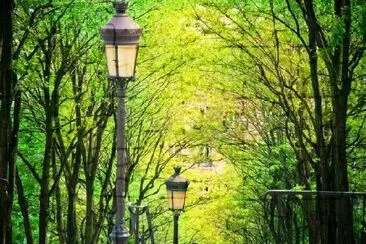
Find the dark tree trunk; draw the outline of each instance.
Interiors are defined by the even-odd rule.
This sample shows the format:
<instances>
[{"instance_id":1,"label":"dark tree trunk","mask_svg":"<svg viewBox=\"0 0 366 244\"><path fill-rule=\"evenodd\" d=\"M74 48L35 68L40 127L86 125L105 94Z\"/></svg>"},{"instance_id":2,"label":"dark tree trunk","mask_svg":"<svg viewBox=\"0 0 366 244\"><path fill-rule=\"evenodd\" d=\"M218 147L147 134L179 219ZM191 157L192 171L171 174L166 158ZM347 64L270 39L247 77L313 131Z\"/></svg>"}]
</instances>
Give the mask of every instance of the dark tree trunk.
<instances>
[{"instance_id":1,"label":"dark tree trunk","mask_svg":"<svg viewBox=\"0 0 366 244\"><path fill-rule=\"evenodd\" d=\"M39 212L39 244L47 244L47 236L49 208L49 189L50 163L52 154L53 146L53 120L50 111L46 111L46 137L45 150L43 164L41 183L41 187L39 201L40 205Z\"/></svg>"},{"instance_id":2,"label":"dark tree trunk","mask_svg":"<svg viewBox=\"0 0 366 244\"><path fill-rule=\"evenodd\" d=\"M73 88L75 99L75 103L77 135L77 142L76 151L73 158L72 163L72 172L71 177L68 182L68 210L67 223L68 243L78 243L78 229L76 217L76 188L78 183L80 167L83 159L84 160L85 151L83 137L84 132L84 128L82 124L81 113L81 107L80 109L82 91L81 90L81 85L82 79L78 82L75 72L72 75Z\"/></svg>"},{"instance_id":3,"label":"dark tree trunk","mask_svg":"<svg viewBox=\"0 0 366 244\"><path fill-rule=\"evenodd\" d=\"M1 48L0 59L0 178L2 178L2 183L7 182L5 191L0 193L0 243L12 243L12 229L11 216L13 201L15 181L15 163L18 131L19 127L20 99L20 93L16 91L16 79L13 74L12 65L12 53L13 31L13 25L12 21L13 15L13 0L4 0L0 2L0 24L1 28L0 33L0 44ZM15 99L14 109L12 108L12 104ZM13 118L10 117L12 113Z\"/></svg>"},{"instance_id":4,"label":"dark tree trunk","mask_svg":"<svg viewBox=\"0 0 366 244\"><path fill-rule=\"evenodd\" d=\"M55 44L54 37L57 31L56 27L54 27L55 23L52 23L52 31L47 38L46 44L41 47L44 58L44 68L42 73L47 85L43 87L43 98L44 102L45 122L45 132L46 136L44 150L44 156L43 160L41 182L40 187L41 187L39 200L40 204L39 215L39 243L43 244L47 243L48 217L49 215L50 193L50 173L52 157L55 149L54 145L55 119L57 117L59 106L59 93L61 81L65 72L62 70L58 70L56 77L51 77L51 68L53 57ZM50 86L54 89L50 93Z\"/></svg>"},{"instance_id":5,"label":"dark tree trunk","mask_svg":"<svg viewBox=\"0 0 366 244\"><path fill-rule=\"evenodd\" d=\"M348 99L351 89L352 78L350 67L350 52L351 20L351 0L335 0L335 12L337 16L343 20L345 30L343 35L343 39L340 45L339 58L336 55L334 60L338 65L334 67L340 67L339 81L331 81L332 88L333 122L334 146L335 186L338 191L349 191L349 188L346 151L346 129L347 117ZM350 244L355 243L353 227L353 207L350 199L343 197L337 202L336 210L337 222L339 227L337 234L337 243L343 243L346 239ZM341 88L339 89L337 84L341 84Z\"/></svg>"},{"instance_id":6,"label":"dark tree trunk","mask_svg":"<svg viewBox=\"0 0 366 244\"><path fill-rule=\"evenodd\" d=\"M16 183L18 199L19 204L23 218L24 229L26 238L27 244L33 244L33 240L32 231L31 225L29 217L28 204L28 202L25 196L23 186L19 173L18 169L16 172Z\"/></svg>"},{"instance_id":7,"label":"dark tree trunk","mask_svg":"<svg viewBox=\"0 0 366 244\"><path fill-rule=\"evenodd\" d=\"M341 96L338 100L339 106L336 107L339 109L335 111L334 128L335 145L334 152L335 150L334 158L336 177L336 189L340 191L348 191L349 189L348 179L347 172L346 149L346 121L345 121L347 110L347 98ZM344 240L349 240L348 244L349 243L354 243L353 220L353 207L350 198L342 197L336 201L336 212L338 228L337 237L337 243L343 243Z\"/></svg>"},{"instance_id":8,"label":"dark tree trunk","mask_svg":"<svg viewBox=\"0 0 366 244\"><path fill-rule=\"evenodd\" d=\"M304 5L306 10L306 17L309 34L309 55L312 84L314 94L315 108L315 130L317 138L317 151L320 161L320 178L317 184L319 190L332 191L349 191L347 174L346 143L347 102L351 84L351 79L349 76L349 57L351 14L351 10L350 1L334 0L335 14L338 18L343 19L345 30L343 40L335 49L334 53L328 55L332 57L331 61L325 60L330 76L330 85L332 96L332 135L334 136L327 147L324 142L324 133L325 129L322 124L323 118L321 95L319 91L317 63L317 48L322 48L326 47L326 42L322 36L321 28L317 22L314 11L312 1L304 1ZM317 210L320 222L321 243L342 243L345 239L349 243L354 243L352 209L352 205L350 199L342 198L336 201L318 197L317 206ZM327 154L327 148L329 148L331 153Z\"/></svg>"},{"instance_id":9,"label":"dark tree trunk","mask_svg":"<svg viewBox=\"0 0 366 244\"><path fill-rule=\"evenodd\" d=\"M76 198L75 189L71 190L70 190L68 194L68 209L67 214L68 212L67 219L67 243L73 244L78 243L77 240L77 232L78 228L76 218Z\"/></svg>"},{"instance_id":10,"label":"dark tree trunk","mask_svg":"<svg viewBox=\"0 0 366 244\"><path fill-rule=\"evenodd\" d=\"M66 242L65 232L63 222L63 215L62 200L61 191L59 186L59 182L57 182L55 186L55 191L56 211L56 223L59 240L59 244L65 244ZM53 177L56 179L58 170L57 169L55 151L53 151L52 162L53 173Z\"/></svg>"},{"instance_id":11,"label":"dark tree trunk","mask_svg":"<svg viewBox=\"0 0 366 244\"><path fill-rule=\"evenodd\" d=\"M86 192L87 196L86 203L86 213L85 232L85 243L89 244L90 243L91 244L96 243L93 240L95 222L94 211L94 203L93 199L94 193L94 181L88 181L86 187Z\"/></svg>"}]
</instances>

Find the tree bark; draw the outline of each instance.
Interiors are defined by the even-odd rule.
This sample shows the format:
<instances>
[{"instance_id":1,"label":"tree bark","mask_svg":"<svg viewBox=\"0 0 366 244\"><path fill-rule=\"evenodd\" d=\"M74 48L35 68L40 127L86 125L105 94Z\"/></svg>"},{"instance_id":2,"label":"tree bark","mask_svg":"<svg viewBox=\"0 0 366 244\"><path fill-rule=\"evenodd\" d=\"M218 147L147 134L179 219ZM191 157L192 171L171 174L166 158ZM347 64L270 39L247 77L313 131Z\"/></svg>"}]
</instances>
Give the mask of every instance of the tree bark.
<instances>
[{"instance_id":1,"label":"tree bark","mask_svg":"<svg viewBox=\"0 0 366 244\"><path fill-rule=\"evenodd\" d=\"M28 203L24 193L24 189L19 173L18 169L17 168L16 175L16 185L17 189L18 201L21 211L23 218L24 230L26 238L27 244L33 244L33 240L32 231L30 220L29 218Z\"/></svg>"},{"instance_id":2,"label":"tree bark","mask_svg":"<svg viewBox=\"0 0 366 244\"><path fill-rule=\"evenodd\" d=\"M11 217L15 179L15 161L16 151L13 147L17 147L18 121L14 121L13 129L10 121L12 121L11 117L12 103L15 98L15 92L16 80L13 75L12 64L13 23L13 0L5 0L0 2L0 24L1 28L0 33L0 45L1 49L0 54L0 135L0 178L8 181L6 194L1 192L0 193L0 243L11 243L12 239L12 230ZM14 112L14 118L19 117L20 102L16 104L18 110Z\"/></svg>"},{"instance_id":3,"label":"tree bark","mask_svg":"<svg viewBox=\"0 0 366 244\"><path fill-rule=\"evenodd\" d=\"M56 211L56 228L58 233L59 241L60 244L64 244L68 242L66 242L65 232L63 224L63 217L62 198L61 191L59 185L59 181L55 186L55 191ZM57 176L57 171L55 151L53 151L52 159L53 177L56 178Z\"/></svg>"},{"instance_id":4,"label":"tree bark","mask_svg":"<svg viewBox=\"0 0 366 244\"><path fill-rule=\"evenodd\" d=\"M81 113L81 97L82 78L78 78L81 80L78 80L75 72L71 74L72 77L73 89L75 100L76 123L77 133L77 142L76 151L73 158L72 162L72 166L71 177L68 181L68 202L67 231L68 243L78 243L78 231L76 215L76 190L79 178L79 173L82 160L86 160L85 157L85 151L83 137L84 139L84 128L82 124Z\"/></svg>"},{"instance_id":5,"label":"tree bark","mask_svg":"<svg viewBox=\"0 0 366 244\"><path fill-rule=\"evenodd\" d=\"M40 205L39 212L39 244L47 244L47 236L49 208L49 184L50 166L51 156L53 148L53 121L52 116L50 111L46 111L46 136L45 151L44 156L42 173L41 182L41 187L39 201Z\"/></svg>"},{"instance_id":6,"label":"tree bark","mask_svg":"<svg viewBox=\"0 0 366 244\"><path fill-rule=\"evenodd\" d=\"M349 62L350 28L351 24L350 15L350 0L345 1L335 0L334 3L336 16L342 19L345 25L345 32L342 43L336 47L333 55L329 53L328 55L332 57L331 64L327 66L331 79L329 83L332 93L332 128L333 141L326 147L324 142L324 129L322 123L322 113L321 94L319 91L317 63L316 60L318 56L316 52L317 47L323 48L325 42L321 37L322 33L316 19L312 1L304 1L306 13L309 37L309 60L311 72L312 85L314 94L315 108L315 129L317 140L318 155L320 159L320 182L317 182L318 189L328 191L349 191L347 174L346 151L346 135L347 103L351 81L348 68ZM321 236L322 243L342 243L345 239L350 243L354 243L352 210L353 208L349 198L342 197L336 201L322 198L318 195L317 207L321 230ZM326 149L331 147L331 153L328 157ZM325 64L330 61L324 60Z\"/></svg>"},{"instance_id":7,"label":"tree bark","mask_svg":"<svg viewBox=\"0 0 366 244\"><path fill-rule=\"evenodd\" d=\"M348 99L350 93L352 80L353 78L349 69L350 51L351 21L351 0L335 0L335 14L343 20L344 26L344 32L342 42L339 47L340 51L339 60L337 57L333 60L339 64L335 67L340 67L339 81L330 81L334 84L341 84L340 90L337 85L332 86L333 123L334 143L334 157L336 189L340 191L348 191L349 189L346 149L346 140L347 136L346 131ZM355 243L355 240L353 226L353 207L350 198L343 197L337 201L336 211L337 221L339 228L337 234L337 243L341 243L347 240L350 244Z\"/></svg>"}]
</instances>

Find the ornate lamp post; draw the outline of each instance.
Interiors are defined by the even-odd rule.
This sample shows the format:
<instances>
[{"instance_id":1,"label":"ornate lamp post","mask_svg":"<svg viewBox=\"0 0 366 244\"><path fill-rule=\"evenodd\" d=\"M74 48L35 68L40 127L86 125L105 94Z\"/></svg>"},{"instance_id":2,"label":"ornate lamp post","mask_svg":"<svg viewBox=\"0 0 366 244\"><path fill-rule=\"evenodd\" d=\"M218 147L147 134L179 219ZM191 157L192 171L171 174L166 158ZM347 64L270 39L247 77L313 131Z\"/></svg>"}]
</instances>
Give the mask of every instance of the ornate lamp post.
<instances>
[{"instance_id":1,"label":"ornate lamp post","mask_svg":"<svg viewBox=\"0 0 366 244\"><path fill-rule=\"evenodd\" d=\"M115 14L101 30L104 41L106 53L109 77L116 87L116 95L118 102L118 107L116 112L117 120L116 146L117 154L116 198L116 215L115 224L109 238L115 243L127 243L129 234L124 222L125 210L125 180L127 168L126 163L126 150L125 127L126 114L125 101L125 92L129 81L134 79L139 40L141 33L141 28L125 13L129 5L124 1L118 3L114 3Z\"/></svg>"},{"instance_id":2,"label":"ornate lamp post","mask_svg":"<svg viewBox=\"0 0 366 244\"><path fill-rule=\"evenodd\" d=\"M174 229L173 243L178 244L178 222L181 211L184 209L186 194L187 189L189 184L189 181L185 179L182 175L180 175L181 168L179 167L174 167L175 173L168 178L165 183L167 188L167 193L169 209L173 211Z\"/></svg>"}]
</instances>

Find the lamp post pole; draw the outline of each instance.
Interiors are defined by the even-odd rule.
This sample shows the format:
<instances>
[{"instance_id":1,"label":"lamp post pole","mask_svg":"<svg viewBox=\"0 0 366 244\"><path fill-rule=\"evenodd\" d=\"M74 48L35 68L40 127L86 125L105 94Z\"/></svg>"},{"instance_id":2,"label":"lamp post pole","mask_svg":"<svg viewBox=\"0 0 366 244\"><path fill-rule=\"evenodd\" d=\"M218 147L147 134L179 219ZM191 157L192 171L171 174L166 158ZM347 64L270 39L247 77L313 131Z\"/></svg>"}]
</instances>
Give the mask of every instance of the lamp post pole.
<instances>
[{"instance_id":1,"label":"lamp post pole","mask_svg":"<svg viewBox=\"0 0 366 244\"><path fill-rule=\"evenodd\" d=\"M117 101L116 120L116 144L117 162L115 194L116 200L116 214L115 223L109 236L112 242L116 244L127 244L129 236L129 232L125 225L124 216L125 218L126 185L127 166L126 145L126 108L125 101L128 82L134 79L139 40L141 33L141 28L128 16L126 12L128 5L126 1L122 0L121 2L115 2L114 7L116 11L115 15L102 27L101 31L104 41L106 52L108 72L110 81L114 83L115 90L115 94Z\"/></svg>"},{"instance_id":2,"label":"lamp post pole","mask_svg":"<svg viewBox=\"0 0 366 244\"><path fill-rule=\"evenodd\" d=\"M124 219L125 215L125 180L127 171L126 156L126 138L125 133L126 113L125 98L126 90L128 79L122 78L117 78L115 79L111 79L115 82L116 90L117 105L116 116L117 120L116 127L116 139L117 161L116 184L116 215L115 224L112 231L110 235L111 240L116 244L124 244L128 242L129 233L125 225Z\"/></svg>"},{"instance_id":3,"label":"lamp post pole","mask_svg":"<svg viewBox=\"0 0 366 244\"><path fill-rule=\"evenodd\" d=\"M174 229L173 244L178 244L178 224L180 213L180 211L174 211L173 218L174 222L173 220L174 224Z\"/></svg>"}]
</instances>

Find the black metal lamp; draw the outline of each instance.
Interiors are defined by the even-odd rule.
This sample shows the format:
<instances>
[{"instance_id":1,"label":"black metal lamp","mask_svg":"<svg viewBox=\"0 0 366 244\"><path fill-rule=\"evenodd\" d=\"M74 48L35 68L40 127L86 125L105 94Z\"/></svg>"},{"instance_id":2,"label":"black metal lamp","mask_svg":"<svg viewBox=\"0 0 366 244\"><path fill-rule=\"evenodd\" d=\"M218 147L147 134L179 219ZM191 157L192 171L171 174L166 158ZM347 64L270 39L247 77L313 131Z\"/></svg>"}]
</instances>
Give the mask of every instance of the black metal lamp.
<instances>
[{"instance_id":1,"label":"black metal lamp","mask_svg":"<svg viewBox=\"0 0 366 244\"><path fill-rule=\"evenodd\" d=\"M182 175L180 175L181 168L179 167L174 167L175 173L168 178L165 183L167 188L167 193L169 209L173 211L174 215L174 231L173 242L174 244L178 244L178 222L181 211L184 209L186 194L187 189L189 184L189 181L185 179Z\"/></svg>"},{"instance_id":2,"label":"black metal lamp","mask_svg":"<svg viewBox=\"0 0 366 244\"><path fill-rule=\"evenodd\" d=\"M116 13L105 26L100 30L103 37L106 51L109 78L124 78L126 79L134 77L135 73L135 69L138 50L138 45L141 33L141 29L126 13L128 6L127 2L124 1L119 3L115 2L114 6Z\"/></svg>"},{"instance_id":3,"label":"black metal lamp","mask_svg":"<svg viewBox=\"0 0 366 244\"><path fill-rule=\"evenodd\" d=\"M174 174L169 177L166 181L165 183L167 188L167 193L169 209L174 211L176 210L180 211L184 209L186 194L187 189L189 184L189 181L185 179L182 175L180 175L181 168L179 167L175 167L174 170L175 170Z\"/></svg>"}]
</instances>

